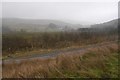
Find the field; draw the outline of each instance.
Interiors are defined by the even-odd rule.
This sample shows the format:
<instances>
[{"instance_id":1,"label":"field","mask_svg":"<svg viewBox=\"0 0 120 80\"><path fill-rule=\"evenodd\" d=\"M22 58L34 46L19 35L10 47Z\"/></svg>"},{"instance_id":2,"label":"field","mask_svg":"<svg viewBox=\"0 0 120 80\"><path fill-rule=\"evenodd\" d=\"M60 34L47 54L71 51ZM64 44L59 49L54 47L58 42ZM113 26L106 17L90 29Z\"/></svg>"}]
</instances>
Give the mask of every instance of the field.
<instances>
[{"instance_id":1,"label":"field","mask_svg":"<svg viewBox=\"0 0 120 80\"><path fill-rule=\"evenodd\" d=\"M3 64L3 78L53 78L57 77L56 78L60 77L65 78L71 77L71 78L75 77L84 78L117 78L118 76L118 54L119 54L117 49L118 49L117 43L112 43L110 44L105 46L101 46L94 48L89 48L87 51L87 52L75 54L76 53L68 54L64 54L59 56L55 58L43 59L28 60L17 63Z\"/></svg>"},{"instance_id":2,"label":"field","mask_svg":"<svg viewBox=\"0 0 120 80\"><path fill-rule=\"evenodd\" d=\"M3 60L4 60L2 64L3 69L2 73L3 78L71 78L76 78L74 77L81 78L117 78L118 76L118 54L117 36L117 32L112 31L108 32L98 32L100 31L94 32L88 32L90 31L84 32L74 31L72 32L36 32L32 33L26 32L14 32L10 34L3 34L3 43L2 41L3 48L2 46L3 54ZM50 53L49 58L47 58L31 59L27 60L27 56L29 55L33 55L34 56L36 51L39 54L46 54L43 52ZM54 57L50 57L52 53L52 51L59 50L67 50L68 48L71 49L73 48L77 51L70 51L62 52L65 54L60 54ZM21 57L22 59L22 57L26 58L26 60L19 60L17 63L16 61L5 63L6 59L8 60L11 59L16 60L20 58ZM82 48L83 48L83 52L78 50ZM86 48L84 47L90 46L91 44L91 47Z\"/></svg>"}]
</instances>

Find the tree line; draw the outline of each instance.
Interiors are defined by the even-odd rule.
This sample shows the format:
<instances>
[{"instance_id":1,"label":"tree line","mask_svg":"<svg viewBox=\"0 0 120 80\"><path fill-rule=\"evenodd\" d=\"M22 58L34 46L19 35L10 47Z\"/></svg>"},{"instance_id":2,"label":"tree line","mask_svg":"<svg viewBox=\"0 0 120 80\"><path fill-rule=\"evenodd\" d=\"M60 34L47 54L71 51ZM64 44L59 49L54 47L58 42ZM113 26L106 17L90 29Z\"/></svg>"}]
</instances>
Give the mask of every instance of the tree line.
<instances>
[{"instance_id":1,"label":"tree line","mask_svg":"<svg viewBox=\"0 0 120 80\"><path fill-rule=\"evenodd\" d=\"M99 42L106 41L115 40L116 38L116 33L111 32L111 33L95 32L83 32L76 31L72 32L33 32L33 33L28 32L22 33L24 32L17 32L9 34L3 34L2 37L2 50L4 55L4 53L13 54L18 51L28 51L36 49L52 49L68 47L75 45L79 46L83 45L99 43Z\"/></svg>"}]
</instances>

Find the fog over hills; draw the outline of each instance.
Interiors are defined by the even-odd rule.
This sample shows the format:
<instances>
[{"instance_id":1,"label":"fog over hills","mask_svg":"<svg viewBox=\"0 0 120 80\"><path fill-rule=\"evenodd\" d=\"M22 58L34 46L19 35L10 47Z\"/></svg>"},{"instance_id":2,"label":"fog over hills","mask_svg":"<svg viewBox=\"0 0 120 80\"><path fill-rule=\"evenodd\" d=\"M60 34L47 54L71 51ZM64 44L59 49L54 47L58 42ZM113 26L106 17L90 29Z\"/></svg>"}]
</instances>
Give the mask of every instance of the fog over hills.
<instances>
[{"instance_id":1,"label":"fog over hills","mask_svg":"<svg viewBox=\"0 0 120 80\"><path fill-rule=\"evenodd\" d=\"M97 24L91 25L91 28L118 28L118 19L115 19L113 20L99 24Z\"/></svg>"},{"instance_id":2,"label":"fog over hills","mask_svg":"<svg viewBox=\"0 0 120 80\"><path fill-rule=\"evenodd\" d=\"M90 25L92 26L90 27L96 31L102 31L103 33L108 32L118 32L118 20L120 19L114 19L116 20L111 20L111 21L99 24Z\"/></svg>"},{"instance_id":3,"label":"fog over hills","mask_svg":"<svg viewBox=\"0 0 120 80\"><path fill-rule=\"evenodd\" d=\"M49 32L53 31L51 32L58 31L72 31L83 28L91 26L89 27L99 29L105 30L108 29L117 29L118 25L118 19L117 19L107 22L99 24L90 25L86 26L79 24L75 24L67 23L63 21L56 20L42 19L26 19L10 18L3 18L2 21L2 26L3 30L2 28L3 33L14 31L19 31L23 30L29 32Z\"/></svg>"},{"instance_id":4,"label":"fog over hills","mask_svg":"<svg viewBox=\"0 0 120 80\"><path fill-rule=\"evenodd\" d=\"M118 16L118 3L114 3L106 2L108 3L101 2L103 3L90 2L84 3L86 2L57 2L46 2L48 3L43 2L37 3L36 2L30 3L22 3L24 2L19 3L9 2L5 2L7 3L3 3L2 8L2 13L3 13L2 17L5 18L15 18L32 19L40 19L59 20L64 21L70 23L77 24L81 24L85 25L104 22L114 19L116 19Z\"/></svg>"},{"instance_id":5,"label":"fog over hills","mask_svg":"<svg viewBox=\"0 0 120 80\"><path fill-rule=\"evenodd\" d=\"M57 20L42 19L25 19L11 18L3 18L2 21L3 27L10 28L12 30L21 31L19 30L23 29L27 31L37 32L41 31L45 32L43 31L63 31L68 30L66 31L70 30L75 29L82 27L83 27L83 25L77 24L73 24Z\"/></svg>"},{"instance_id":6,"label":"fog over hills","mask_svg":"<svg viewBox=\"0 0 120 80\"><path fill-rule=\"evenodd\" d=\"M24 30L28 32L40 32L59 31L72 31L76 30L80 28L85 28L90 27L90 25L99 27L103 26L103 27L108 25L108 26L113 24L112 22L100 25L96 23L106 22L110 20L117 19L118 17L118 3L112 3L106 2L108 3L101 2L103 3L89 2L86 3L82 2L72 2L74 3L68 2L46 2L48 3L42 2L38 3L38 2L29 3L29 2L24 3L24 2L19 3L11 2L4 2L2 6L2 15L3 33L5 29L8 32L15 31L19 31Z\"/></svg>"}]
</instances>

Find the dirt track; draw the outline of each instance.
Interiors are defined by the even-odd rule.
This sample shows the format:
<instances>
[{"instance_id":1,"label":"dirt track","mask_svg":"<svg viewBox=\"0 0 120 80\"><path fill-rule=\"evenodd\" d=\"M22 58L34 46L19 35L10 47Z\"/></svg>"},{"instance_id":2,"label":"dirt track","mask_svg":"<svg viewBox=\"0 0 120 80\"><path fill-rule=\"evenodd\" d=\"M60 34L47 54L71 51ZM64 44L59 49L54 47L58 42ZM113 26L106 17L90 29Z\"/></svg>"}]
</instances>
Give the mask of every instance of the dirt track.
<instances>
[{"instance_id":1,"label":"dirt track","mask_svg":"<svg viewBox=\"0 0 120 80\"><path fill-rule=\"evenodd\" d=\"M58 56L60 54L68 54L77 53L81 53L85 51L89 48L92 48L97 47L111 45L109 44L114 43L117 41L112 41L110 42L106 42L97 44L89 45L86 46L81 48L75 48L64 50L55 51L48 53L41 54L37 54L25 57L15 58L10 58L6 60L3 60L4 63L19 62L20 62L24 60L28 60L42 58L49 58Z\"/></svg>"}]
</instances>

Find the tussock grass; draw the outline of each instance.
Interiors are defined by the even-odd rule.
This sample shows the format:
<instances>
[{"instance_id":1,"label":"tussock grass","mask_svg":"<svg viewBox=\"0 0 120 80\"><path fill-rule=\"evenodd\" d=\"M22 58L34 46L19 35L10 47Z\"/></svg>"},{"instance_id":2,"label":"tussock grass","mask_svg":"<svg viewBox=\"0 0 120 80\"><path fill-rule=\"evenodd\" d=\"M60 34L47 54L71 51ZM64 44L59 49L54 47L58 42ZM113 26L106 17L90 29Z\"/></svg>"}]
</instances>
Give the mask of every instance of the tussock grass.
<instances>
[{"instance_id":1,"label":"tussock grass","mask_svg":"<svg viewBox=\"0 0 120 80\"><path fill-rule=\"evenodd\" d=\"M117 73L118 65L118 61L117 57L118 55L117 51L118 47L116 43L111 43L111 44L104 46L102 46L94 48L88 48L86 52L80 53L75 54L75 52L70 54L62 54L56 57L57 58L42 59L38 59L26 61L23 61L19 63L15 63L5 64L3 62L3 78L46 78L61 77L65 78L67 77L71 77L90 78L90 77L95 78L111 78L118 77L118 71Z\"/></svg>"}]
</instances>

